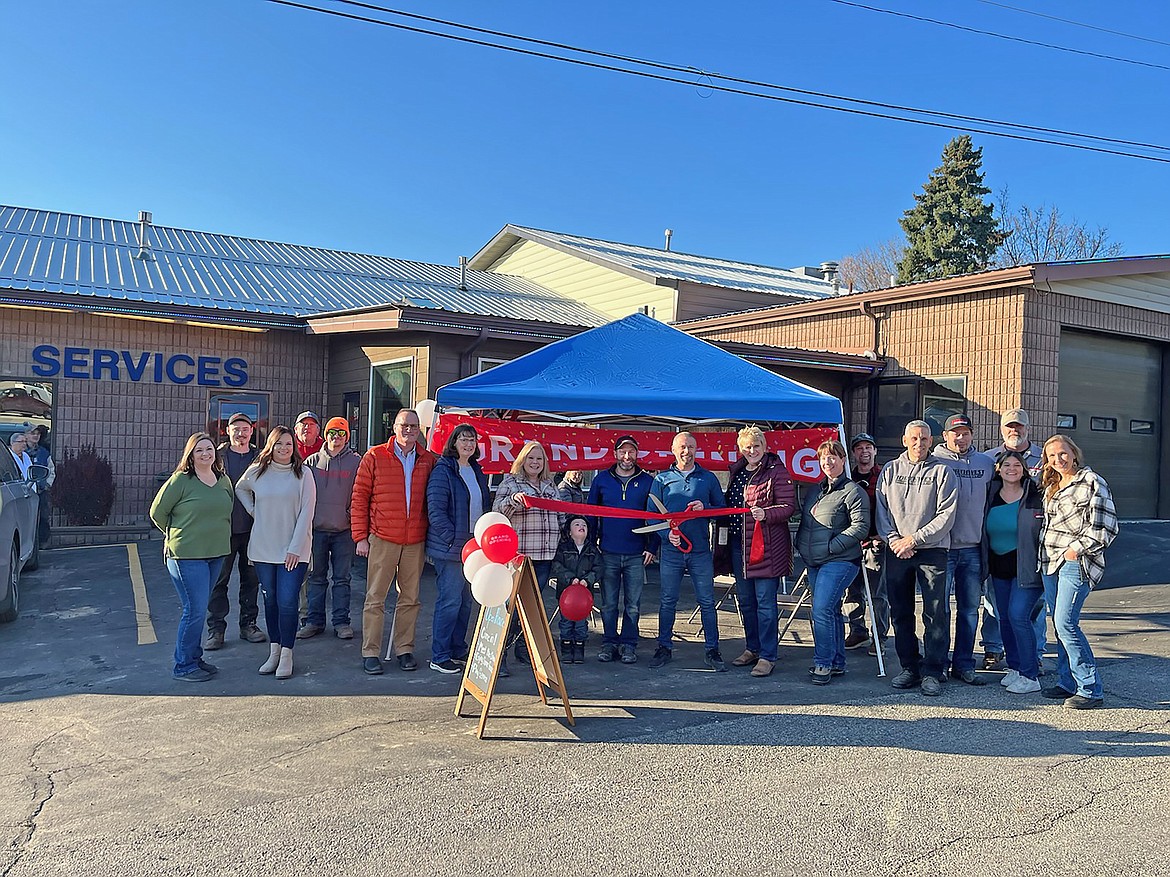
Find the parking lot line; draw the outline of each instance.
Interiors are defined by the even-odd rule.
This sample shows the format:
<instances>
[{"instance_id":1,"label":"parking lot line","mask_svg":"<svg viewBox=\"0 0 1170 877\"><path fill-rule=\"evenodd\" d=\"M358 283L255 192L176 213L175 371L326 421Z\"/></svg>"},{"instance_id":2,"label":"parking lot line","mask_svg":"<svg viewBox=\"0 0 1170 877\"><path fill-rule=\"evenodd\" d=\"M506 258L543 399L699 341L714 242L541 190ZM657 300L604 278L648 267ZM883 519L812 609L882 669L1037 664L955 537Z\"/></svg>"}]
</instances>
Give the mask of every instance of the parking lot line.
<instances>
[{"instance_id":1,"label":"parking lot line","mask_svg":"<svg viewBox=\"0 0 1170 877\"><path fill-rule=\"evenodd\" d=\"M133 588L139 645L152 644L158 641L151 619L144 578L140 559L136 543L129 543L125 545L127 550L130 576Z\"/></svg>"}]
</instances>

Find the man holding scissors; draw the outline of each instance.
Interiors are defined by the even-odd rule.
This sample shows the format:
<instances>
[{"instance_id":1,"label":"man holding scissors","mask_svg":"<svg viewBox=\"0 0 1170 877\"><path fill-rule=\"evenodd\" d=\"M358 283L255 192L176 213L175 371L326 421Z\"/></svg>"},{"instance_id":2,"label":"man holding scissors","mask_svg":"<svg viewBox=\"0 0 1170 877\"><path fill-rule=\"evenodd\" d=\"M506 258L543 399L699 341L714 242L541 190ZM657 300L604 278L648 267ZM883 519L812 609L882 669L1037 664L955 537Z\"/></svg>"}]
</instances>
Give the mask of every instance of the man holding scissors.
<instances>
[{"instance_id":1,"label":"man holding scissors","mask_svg":"<svg viewBox=\"0 0 1170 877\"><path fill-rule=\"evenodd\" d=\"M671 528L668 538L662 542L660 558L661 596L660 600L658 646L650 662L650 668L659 668L671 661L675 615L683 571L689 572L701 613L705 640L705 666L721 673L727 669L719 650L717 613L715 607L713 558L710 542L710 520L705 517L683 521L676 530ZM691 432L680 432L675 437L671 448L677 462L656 476L651 487L647 511L667 513L700 510L725 507L722 490L716 476L695 463L697 444ZM665 530L670 524L657 525Z\"/></svg>"}]
</instances>

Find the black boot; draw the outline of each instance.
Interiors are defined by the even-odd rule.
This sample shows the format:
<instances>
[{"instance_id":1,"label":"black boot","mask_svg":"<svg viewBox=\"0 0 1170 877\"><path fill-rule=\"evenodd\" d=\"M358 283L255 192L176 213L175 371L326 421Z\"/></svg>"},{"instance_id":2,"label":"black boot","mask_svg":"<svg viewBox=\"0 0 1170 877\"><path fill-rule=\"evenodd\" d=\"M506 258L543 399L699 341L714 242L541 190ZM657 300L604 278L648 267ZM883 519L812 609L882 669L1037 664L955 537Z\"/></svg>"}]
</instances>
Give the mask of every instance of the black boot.
<instances>
[{"instance_id":1,"label":"black boot","mask_svg":"<svg viewBox=\"0 0 1170 877\"><path fill-rule=\"evenodd\" d=\"M566 640L562 640L560 647L560 655L562 663L574 663L575 646L573 642Z\"/></svg>"},{"instance_id":2,"label":"black boot","mask_svg":"<svg viewBox=\"0 0 1170 877\"><path fill-rule=\"evenodd\" d=\"M573 653L572 662L576 664L583 664L585 661L585 643L583 641L573 643L572 652Z\"/></svg>"}]
</instances>

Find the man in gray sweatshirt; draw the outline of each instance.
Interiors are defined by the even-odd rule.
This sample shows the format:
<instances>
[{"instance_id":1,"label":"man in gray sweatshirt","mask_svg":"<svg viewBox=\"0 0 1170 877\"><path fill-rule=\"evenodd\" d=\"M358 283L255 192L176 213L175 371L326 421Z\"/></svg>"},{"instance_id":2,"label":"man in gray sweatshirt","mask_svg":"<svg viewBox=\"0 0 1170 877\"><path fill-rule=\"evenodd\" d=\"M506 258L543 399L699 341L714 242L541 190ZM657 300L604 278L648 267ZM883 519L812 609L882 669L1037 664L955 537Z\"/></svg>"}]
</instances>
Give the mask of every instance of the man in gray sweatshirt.
<instances>
[{"instance_id":1,"label":"man in gray sweatshirt","mask_svg":"<svg viewBox=\"0 0 1170 877\"><path fill-rule=\"evenodd\" d=\"M897 653L902 670L891 682L896 689L908 689L920 686L924 695L936 696L941 693L950 639L949 602L946 587L947 551L956 514L959 491L958 479L946 465L930 454L932 439L930 427L924 420L914 420L906 425L902 442L907 451L883 467L875 491L878 537L884 541L883 574L886 584ZM915 603L916 584L922 593L925 655L920 652L916 630Z\"/></svg>"},{"instance_id":2,"label":"man in gray sweatshirt","mask_svg":"<svg viewBox=\"0 0 1170 877\"><path fill-rule=\"evenodd\" d=\"M947 593L954 593L956 612L951 673L956 678L970 685L983 685L986 681L976 674L973 652L981 605L985 591L981 544L988 486L994 473L994 462L992 458L973 449L971 421L965 414L955 414L946 419L943 432L944 444L934 449L933 455L947 465L959 480L959 497L947 561ZM996 648L987 643L1000 640L998 620L992 615L993 631L984 623L984 651L1003 653L1002 643Z\"/></svg>"},{"instance_id":3,"label":"man in gray sweatshirt","mask_svg":"<svg viewBox=\"0 0 1170 877\"><path fill-rule=\"evenodd\" d=\"M349 446L349 426L345 418L335 417L326 424L324 445L307 458L304 465L312 469L317 491L312 534L312 559L307 587L307 620L297 633L297 639L310 638L322 632L325 626L325 608L330 566L333 574L331 620L336 636L342 639L352 639L354 635L350 617L351 585L351 569L355 548L351 530L350 511L353 488L361 456Z\"/></svg>"}]
</instances>

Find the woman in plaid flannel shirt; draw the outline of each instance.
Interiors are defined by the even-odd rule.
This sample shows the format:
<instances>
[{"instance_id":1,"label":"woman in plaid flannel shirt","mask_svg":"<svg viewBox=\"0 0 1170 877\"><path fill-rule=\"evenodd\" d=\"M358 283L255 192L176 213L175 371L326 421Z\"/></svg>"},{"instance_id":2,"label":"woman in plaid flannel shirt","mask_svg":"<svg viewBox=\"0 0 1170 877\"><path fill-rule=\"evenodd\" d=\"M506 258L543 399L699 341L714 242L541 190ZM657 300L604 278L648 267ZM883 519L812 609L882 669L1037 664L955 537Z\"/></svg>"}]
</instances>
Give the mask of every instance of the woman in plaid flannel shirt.
<instances>
[{"instance_id":1,"label":"woman in plaid flannel shirt","mask_svg":"<svg viewBox=\"0 0 1170 877\"><path fill-rule=\"evenodd\" d=\"M551 475L545 451L538 441L528 441L517 455L510 472L498 488L493 510L508 517L518 536L518 552L532 561L538 584L542 592L548 585L552 568L552 562L560 540L561 520L557 512L524 507L520 502L523 495L557 500L557 490ZM521 638L516 643L516 658L523 663L529 663L525 641ZM515 622L509 636L515 636L519 625Z\"/></svg>"},{"instance_id":2,"label":"woman in plaid flannel shirt","mask_svg":"<svg viewBox=\"0 0 1170 877\"><path fill-rule=\"evenodd\" d=\"M1092 652L1079 623L1083 604L1090 590L1101 581L1105 567L1104 551L1119 532L1116 510L1107 484L1103 478L1084 465L1082 452L1072 440L1062 435L1055 435L1044 444L1041 483L1044 496L1045 522L1041 536L1040 559L1046 598L1051 611L1058 640L1058 663L1059 685L1042 690L1046 697L1063 698L1065 707L1076 709L1098 708L1103 704L1103 689Z\"/></svg>"}]
</instances>

